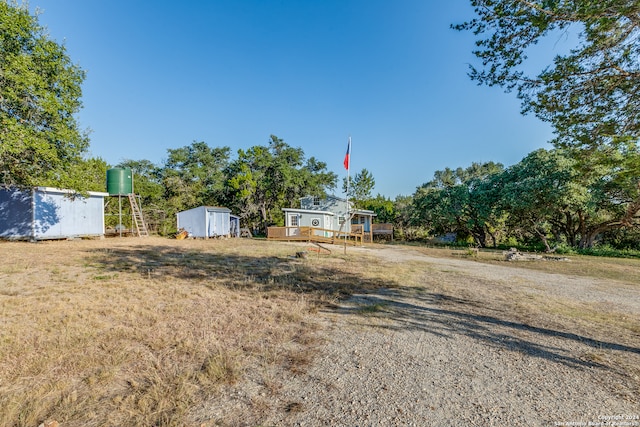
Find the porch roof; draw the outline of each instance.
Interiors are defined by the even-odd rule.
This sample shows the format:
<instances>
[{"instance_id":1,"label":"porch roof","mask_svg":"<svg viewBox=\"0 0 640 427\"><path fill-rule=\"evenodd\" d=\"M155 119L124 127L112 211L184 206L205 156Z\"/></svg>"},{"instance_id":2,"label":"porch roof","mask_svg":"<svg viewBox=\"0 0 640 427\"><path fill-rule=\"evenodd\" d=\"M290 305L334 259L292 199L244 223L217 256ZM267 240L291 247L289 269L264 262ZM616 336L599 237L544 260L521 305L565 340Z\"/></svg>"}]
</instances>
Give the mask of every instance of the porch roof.
<instances>
[{"instance_id":1,"label":"porch roof","mask_svg":"<svg viewBox=\"0 0 640 427\"><path fill-rule=\"evenodd\" d=\"M370 210L362 210L356 209L352 211L350 211L354 214L372 216L377 216L377 215L374 211Z\"/></svg>"}]
</instances>

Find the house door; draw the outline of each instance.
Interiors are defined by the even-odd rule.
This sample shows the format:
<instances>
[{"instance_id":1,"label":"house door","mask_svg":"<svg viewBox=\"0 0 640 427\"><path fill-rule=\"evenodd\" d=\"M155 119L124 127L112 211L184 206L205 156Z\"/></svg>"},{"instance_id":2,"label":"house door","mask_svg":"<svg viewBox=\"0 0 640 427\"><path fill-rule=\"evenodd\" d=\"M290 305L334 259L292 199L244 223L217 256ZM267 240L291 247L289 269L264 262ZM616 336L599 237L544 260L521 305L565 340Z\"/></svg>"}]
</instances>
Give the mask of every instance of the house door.
<instances>
[{"instance_id":1,"label":"house door","mask_svg":"<svg viewBox=\"0 0 640 427\"><path fill-rule=\"evenodd\" d=\"M325 237L331 237L332 232L328 230L333 230L333 218L325 214L324 218L324 222L323 227L326 231L324 233Z\"/></svg>"},{"instance_id":2,"label":"house door","mask_svg":"<svg viewBox=\"0 0 640 427\"><path fill-rule=\"evenodd\" d=\"M300 219L299 214L295 213L288 213L287 224L288 226L286 230L287 234L287 236L296 236L300 235L299 222Z\"/></svg>"}]
</instances>

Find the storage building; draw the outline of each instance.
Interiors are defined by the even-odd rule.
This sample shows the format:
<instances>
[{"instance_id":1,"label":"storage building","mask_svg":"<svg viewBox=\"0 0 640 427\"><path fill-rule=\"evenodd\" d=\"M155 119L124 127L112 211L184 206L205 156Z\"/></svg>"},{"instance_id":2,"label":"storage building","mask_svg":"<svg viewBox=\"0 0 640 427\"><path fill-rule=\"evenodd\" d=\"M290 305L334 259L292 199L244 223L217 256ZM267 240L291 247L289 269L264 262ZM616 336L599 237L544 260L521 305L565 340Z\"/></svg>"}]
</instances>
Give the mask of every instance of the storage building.
<instances>
[{"instance_id":1,"label":"storage building","mask_svg":"<svg viewBox=\"0 0 640 427\"><path fill-rule=\"evenodd\" d=\"M23 189L4 187L0 189L0 238L22 240L33 240L62 239L76 237L87 237L104 236L105 229L104 220L104 199L109 193L89 192L86 197L75 194L72 190L68 190L45 187L38 187Z\"/></svg>"},{"instance_id":2,"label":"storage building","mask_svg":"<svg viewBox=\"0 0 640 427\"><path fill-rule=\"evenodd\" d=\"M231 214L231 210L224 207L220 207L201 206L177 213L177 226L178 230L184 230L188 233L190 237L202 238L223 237L239 237L240 233L240 226L239 217Z\"/></svg>"}]
</instances>

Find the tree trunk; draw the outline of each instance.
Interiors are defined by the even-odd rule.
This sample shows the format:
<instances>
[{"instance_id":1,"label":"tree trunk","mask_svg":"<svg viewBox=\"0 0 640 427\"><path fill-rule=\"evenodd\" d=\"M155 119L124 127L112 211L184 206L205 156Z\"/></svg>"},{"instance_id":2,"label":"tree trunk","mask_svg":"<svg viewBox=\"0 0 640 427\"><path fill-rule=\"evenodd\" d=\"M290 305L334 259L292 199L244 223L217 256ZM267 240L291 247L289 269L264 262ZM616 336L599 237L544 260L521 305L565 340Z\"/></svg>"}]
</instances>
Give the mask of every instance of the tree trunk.
<instances>
[{"instance_id":1,"label":"tree trunk","mask_svg":"<svg viewBox=\"0 0 640 427\"><path fill-rule=\"evenodd\" d=\"M495 248L497 247L497 239L495 233L490 233L492 232L487 231L492 241L492 247Z\"/></svg>"},{"instance_id":2,"label":"tree trunk","mask_svg":"<svg viewBox=\"0 0 640 427\"><path fill-rule=\"evenodd\" d=\"M552 251L548 243L548 239L547 239L546 235L545 235L541 233L540 236L543 243L545 247L545 252L547 253L551 253Z\"/></svg>"},{"instance_id":3,"label":"tree trunk","mask_svg":"<svg viewBox=\"0 0 640 427\"><path fill-rule=\"evenodd\" d=\"M594 231L587 232L582 235L581 236L579 246L580 249L589 249L593 247L594 242L600 231L596 230L592 230Z\"/></svg>"},{"instance_id":4,"label":"tree trunk","mask_svg":"<svg viewBox=\"0 0 640 427\"><path fill-rule=\"evenodd\" d=\"M262 227L261 233L267 234L267 212L266 207L264 203L263 202L260 206L261 222L261 229Z\"/></svg>"},{"instance_id":5,"label":"tree trunk","mask_svg":"<svg viewBox=\"0 0 640 427\"><path fill-rule=\"evenodd\" d=\"M566 221L565 230L565 234L567 238L567 241L570 246L575 247L576 243L576 232L575 227L571 213L567 211L565 214Z\"/></svg>"},{"instance_id":6,"label":"tree trunk","mask_svg":"<svg viewBox=\"0 0 640 427\"><path fill-rule=\"evenodd\" d=\"M480 230L476 229L477 230L472 230L471 234L479 247L486 248L486 233L481 228Z\"/></svg>"},{"instance_id":7,"label":"tree trunk","mask_svg":"<svg viewBox=\"0 0 640 427\"><path fill-rule=\"evenodd\" d=\"M545 252L550 254L551 250L551 249L548 243L548 239L545 231L544 230L539 228L537 223L533 219L531 220L534 232L536 234L539 236L545 247Z\"/></svg>"}]
</instances>

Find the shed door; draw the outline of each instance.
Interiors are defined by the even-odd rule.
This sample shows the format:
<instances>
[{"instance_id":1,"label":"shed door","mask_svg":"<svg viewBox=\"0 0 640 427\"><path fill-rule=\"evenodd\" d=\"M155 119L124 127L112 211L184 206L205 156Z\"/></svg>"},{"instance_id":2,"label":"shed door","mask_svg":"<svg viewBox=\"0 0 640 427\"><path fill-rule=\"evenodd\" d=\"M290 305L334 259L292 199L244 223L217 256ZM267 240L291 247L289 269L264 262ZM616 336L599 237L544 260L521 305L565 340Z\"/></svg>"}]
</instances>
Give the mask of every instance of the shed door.
<instances>
[{"instance_id":1,"label":"shed door","mask_svg":"<svg viewBox=\"0 0 640 427\"><path fill-rule=\"evenodd\" d=\"M239 237L239 232L240 234L239 227L239 218L230 217L229 222L230 220L230 235L233 237Z\"/></svg>"},{"instance_id":2,"label":"shed door","mask_svg":"<svg viewBox=\"0 0 640 427\"><path fill-rule=\"evenodd\" d=\"M230 215L227 213L222 213L219 217L220 221L219 225L218 230L219 235L226 236L228 236L230 232L231 227L230 224Z\"/></svg>"},{"instance_id":3,"label":"shed door","mask_svg":"<svg viewBox=\"0 0 640 427\"><path fill-rule=\"evenodd\" d=\"M207 235L208 237L212 237L216 236L217 232L217 230L219 227L217 223L218 221L218 217L215 211L209 211L207 212L208 216L208 226Z\"/></svg>"}]
</instances>

